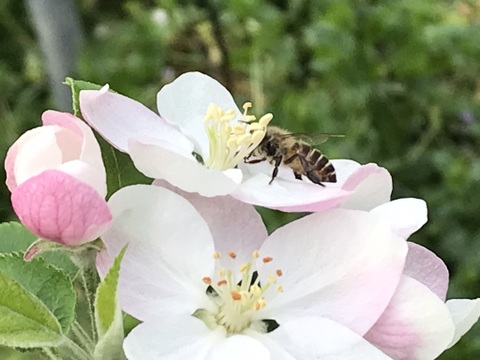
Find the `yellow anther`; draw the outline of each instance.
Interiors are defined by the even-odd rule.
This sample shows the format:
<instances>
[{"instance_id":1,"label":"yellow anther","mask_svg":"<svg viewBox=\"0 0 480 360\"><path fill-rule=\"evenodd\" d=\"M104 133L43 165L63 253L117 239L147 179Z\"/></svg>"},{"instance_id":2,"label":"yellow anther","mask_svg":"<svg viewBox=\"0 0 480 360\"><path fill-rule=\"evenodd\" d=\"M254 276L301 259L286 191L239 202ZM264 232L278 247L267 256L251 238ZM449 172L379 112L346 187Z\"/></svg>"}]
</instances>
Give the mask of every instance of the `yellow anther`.
<instances>
[{"instance_id":1,"label":"yellow anther","mask_svg":"<svg viewBox=\"0 0 480 360\"><path fill-rule=\"evenodd\" d=\"M260 254L259 250L254 250L252 254L252 257L255 258L259 258Z\"/></svg>"},{"instance_id":2,"label":"yellow anther","mask_svg":"<svg viewBox=\"0 0 480 360\"><path fill-rule=\"evenodd\" d=\"M266 127L270 122L273 118L273 114L269 113L267 113L260 118L258 122L261 126Z\"/></svg>"},{"instance_id":3,"label":"yellow anther","mask_svg":"<svg viewBox=\"0 0 480 360\"><path fill-rule=\"evenodd\" d=\"M258 130L264 131L264 127L257 122L254 123L251 123L249 126L249 131L252 132Z\"/></svg>"},{"instance_id":4,"label":"yellow anther","mask_svg":"<svg viewBox=\"0 0 480 360\"><path fill-rule=\"evenodd\" d=\"M239 146L239 145L237 140L237 138L233 138L233 137L228 139L226 144L227 146L227 147L231 148L235 148Z\"/></svg>"},{"instance_id":5,"label":"yellow anther","mask_svg":"<svg viewBox=\"0 0 480 360\"><path fill-rule=\"evenodd\" d=\"M277 292L282 293L283 291L283 286L279 285L276 287Z\"/></svg>"},{"instance_id":6,"label":"yellow anther","mask_svg":"<svg viewBox=\"0 0 480 360\"><path fill-rule=\"evenodd\" d=\"M222 268L218 271L218 273L220 277L224 277L225 275L225 270L226 269Z\"/></svg>"},{"instance_id":7,"label":"yellow anther","mask_svg":"<svg viewBox=\"0 0 480 360\"><path fill-rule=\"evenodd\" d=\"M233 128L233 133L236 135L241 135L245 133L245 126L240 124L235 124Z\"/></svg>"},{"instance_id":8,"label":"yellow anther","mask_svg":"<svg viewBox=\"0 0 480 360\"><path fill-rule=\"evenodd\" d=\"M251 136L252 143L260 142L263 138L265 136L265 132L263 131L258 130L258 131L253 132Z\"/></svg>"},{"instance_id":9,"label":"yellow anther","mask_svg":"<svg viewBox=\"0 0 480 360\"><path fill-rule=\"evenodd\" d=\"M247 122L251 122L256 121L256 117L253 115L247 115L245 114L242 120L242 121Z\"/></svg>"},{"instance_id":10,"label":"yellow anther","mask_svg":"<svg viewBox=\"0 0 480 360\"><path fill-rule=\"evenodd\" d=\"M273 284L276 283L277 279L277 277L272 274L268 276L268 279L269 283Z\"/></svg>"},{"instance_id":11,"label":"yellow anther","mask_svg":"<svg viewBox=\"0 0 480 360\"><path fill-rule=\"evenodd\" d=\"M250 102L245 102L243 105L243 109L246 111L250 108L252 107L252 103Z\"/></svg>"},{"instance_id":12,"label":"yellow anther","mask_svg":"<svg viewBox=\"0 0 480 360\"><path fill-rule=\"evenodd\" d=\"M245 134L238 136L237 140L239 145L243 145L251 143L251 135L249 134Z\"/></svg>"},{"instance_id":13,"label":"yellow anther","mask_svg":"<svg viewBox=\"0 0 480 360\"><path fill-rule=\"evenodd\" d=\"M242 264L239 269L241 271L239 272L244 272L244 271L249 269L250 267L249 263L244 263L246 264Z\"/></svg>"},{"instance_id":14,"label":"yellow anther","mask_svg":"<svg viewBox=\"0 0 480 360\"><path fill-rule=\"evenodd\" d=\"M213 258L215 259L219 259L221 256L220 252L216 251L213 253Z\"/></svg>"},{"instance_id":15,"label":"yellow anther","mask_svg":"<svg viewBox=\"0 0 480 360\"><path fill-rule=\"evenodd\" d=\"M250 287L250 291L256 296L260 295L262 291L260 287L257 285L255 284Z\"/></svg>"}]
</instances>

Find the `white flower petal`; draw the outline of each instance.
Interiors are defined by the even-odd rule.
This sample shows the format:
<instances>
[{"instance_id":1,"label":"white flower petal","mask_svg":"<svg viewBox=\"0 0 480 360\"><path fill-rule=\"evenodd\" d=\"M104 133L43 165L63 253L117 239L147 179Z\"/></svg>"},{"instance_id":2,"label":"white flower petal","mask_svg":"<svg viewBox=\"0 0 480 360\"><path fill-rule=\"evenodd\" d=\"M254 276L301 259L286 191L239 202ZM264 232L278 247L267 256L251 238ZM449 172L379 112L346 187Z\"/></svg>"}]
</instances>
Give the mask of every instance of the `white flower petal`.
<instances>
[{"instance_id":1,"label":"white flower petal","mask_svg":"<svg viewBox=\"0 0 480 360\"><path fill-rule=\"evenodd\" d=\"M309 317L307 318L298 318L282 324L277 329L270 333L261 336L258 336L270 350L273 359L285 360L290 359L318 359L359 360L363 359L368 360L386 360L390 358L379 350L370 344L360 336L349 329L331 320L317 317Z\"/></svg>"},{"instance_id":2,"label":"white flower petal","mask_svg":"<svg viewBox=\"0 0 480 360\"><path fill-rule=\"evenodd\" d=\"M480 316L480 299L468 300L470 299L451 299L446 302L446 306L447 306L453 319L455 326L455 333L450 343L447 348L449 348L456 344L460 339L478 320Z\"/></svg>"},{"instance_id":3,"label":"white flower petal","mask_svg":"<svg viewBox=\"0 0 480 360\"><path fill-rule=\"evenodd\" d=\"M219 331L215 332L207 328L202 321L194 317L186 315L180 316L176 316L172 315L161 318L152 318L133 329L125 339L123 347L126 355L129 360L178 360L182 359L201 360L206 359L214 344L220 341L225 336Z\"/></svg>"},{"instance_id":4,"label":"white flower petal","mask_svg":"<svg viewBox=\"0 0 480 360\"><path fill-rule=\"evenodd\" d=\"M80 106L83 117L89 125L93 127L96 131L110 143L118 149L124 152L128 151L128 139L141 136L152 136L167 140L191 151L193 145L180 132L152 111L140 103L125 96L107 91L106 88L98 91L90 90L84 90L80 92Z\"/></svg>"},{"instance_id":5,"label":"white flower petal","mask_svg":"<svg viewBox=\"0 0 480 360\"><path fill-rule=\"evenodd\" d=\"M309 211L309 205L315 208L310 211L320 211L336 207L346 199L351 193L335 187L323 187L313 184L296 180L295 182L282 179L275 179L270 185L271 176L261 173L255 175L245 180L231 195L244 202L256 205L284 211ZM301 210L297 209L298 206Z\"/></svg>"},{"instance_id":6,"label":"white flower petal","mask_svg":"<svg viewBox=\"0 0 480 360\"><path fill-rule=\"evenodd\" d=\"M396 292L387 308L378 321L365 336L367 340L395 359L434 359L445 350L454 335L455 327L447 307L442 300L421 283L407 276L403 276Z\"/></svg>"},{"instance_id":7,"label":"white flower petal","mask_svg":"<svg viewBox=\"0 0 480 360\"><path fill-rule=\"evenodd\" d=\"M33 129L24 133L17 142L17 151L14 168L14 172L17 186L26 180L48 169L54 169L62 164L62 152L57 143L57 133L64 131L65 135L69 134L71 138L77 138L76 144L80 145L79 140L81 141L79 136L58 126L46 126ZM80 146L78 147L78 151L80 151Z\"/></svg>"},{"instance_id":8,"label":"white flower petal","mask_svg":"<svg viewBox=\"0 0 480 360\"><path fill-rule=\"evenodd\" d=\"M154 178L163 179L185 191L192 192L198 192L200 195L209 197L229 194L236 188L241 181L241 171L238 169L230 169L223 172L222 171L209 169L199 163L190 155L187 157L181 154L170 144L166 144L160 145L158 141L153 144L145 138L140 139L132 139L129 143L129 153L136 167L147 176Z\"/></svg>"},{"instance_id":9,"label":"white flower petal","mask_svg":"<svg viewBox=\"0 0 480 360\"><path fill-rule=\"evenodd\" d=\"M260 248L261 245L268 236L267 231L260 216L253 206L241 202L230 196L219 196L208 198L199 195L195 193L188 193L174 187L165 181L161 180L157 180L152 184L164 187L179 194L191 202L194 207L206 221L215 242L215 249L224 255L229 251L234 251L237 256L237 262L241 263L251 258L252 251Z\"/></svg>"},{"instance_id":10,"label":"white flower petal","mask_svg":"<svg viewBox=\"0 0 480 360\"><path fill-rule=\"evenodd\" d=\"M379 205L390 201L391 192L393 188L391 176L387 170L378 166L375 164L370 163L362 166L354 171L346 180L342 185L342 189L354 192L342 205L343 208L366 210L372 209Z\"/></svg>"},{"instance_id":11,"label":"white flower petal","mask_svg":"<svg viewBox=\"0 0 480 360\"><path fill-rule=\"evenodd\" d=\"M427 221L427 205L424 200L413 198L403 198L382 204L371 210L371 212L377 215L384 221L391 224L392 229L400 236L406 239L413 233L422 227Z\"/></svg>"},{"instance_id":12,"label":"white flower petal","mask_svg":"<svg viewBox=\"0 0 480 360\"><path fill-rule=\"evenodd\" d=\"M248 359L257 360L268 360L272 359L269 351L260 341L249 336L241 335L233 335L216 344L207 360L244 360Z\"/></svg>"},{"instance_id":13,"label":"white flower petal","mask_svg":"<svg viewBox=\"0 0 480 360\"><path fill-rule=\"evenodd\" d=\"M361 164L355 161L348 159L330 159L331 162L335 169L337 181L337 183L343 185L350 176L352 174L361 167Z\"/></svg>"},{"instance_id":14,"label":"white flower petal","mask_svg":"<svg viewBox=\"0 0 480 360\"><path fill-rule=\"evenodd\" d=\"M202 281L202 277L212 275L215 263L212 257L214 251L213 240L205 221L189 202L180 196L164 188L146 185L138 185L123 188L110 197L109 204L113 218L113 224L109 231L102 237L108 250L108 255L113 256L118 253L123 246L128 243L128 247L122 263L120 281L120 298L122 307L125 311L142 320L150 318L164 307L173 312L193 313L207 298L205 294L206 285Z\"/></svg>"},{"instance_id":15,"label":"white flower petal","mask_svg":"<svg viewBox=\"0 0 480 360\"><path fill-rule=\"evenodd\" d=\"M283 288L283 292L278 294L263 311L277 320L287 320L295 317L313 315L327 317L347 326L361 335L372 326L386 307L396 287L402 273L407 250L407 246L404 240L394 234L373 215L366 212L340 209L308 215L277 230L265 242L261 248L261 257L272 257L273 261L257 266L262 277L275 273L276 269L281 269L283 273L278 282Z\"/></svg>"},{"instance_id":16,"label":"white flower petal","mask_svg":"<svg viewBox=\"0 0 480 360\"><path fill-rule=\"evenodd\" d=\"M213 102L224 110L234 110L238 119L241 114L232 96L227 89L216 80L206 75L199 72L188 72L180 76L171 83L164 86L157 95L157 106L159 114L172 124L178 126L182 132L195 144L195 149L205 158L209 153L209 148L203 120L209 105Z\"/></svg>"},{"instance_id":17,"label":"white flower petal","mask_svg":"<svg viewBox=\"0 0 480 360\"><path fill-rule=\"evenodd\" d=\"M448 268L442 260L434 253L422 246L411 242L407 242L408 246L408 252L404 270L404 274L418 281L426 286L438 296L441 300L445 301L448 288L449 276Z\"/></svg>"}]
</instances>

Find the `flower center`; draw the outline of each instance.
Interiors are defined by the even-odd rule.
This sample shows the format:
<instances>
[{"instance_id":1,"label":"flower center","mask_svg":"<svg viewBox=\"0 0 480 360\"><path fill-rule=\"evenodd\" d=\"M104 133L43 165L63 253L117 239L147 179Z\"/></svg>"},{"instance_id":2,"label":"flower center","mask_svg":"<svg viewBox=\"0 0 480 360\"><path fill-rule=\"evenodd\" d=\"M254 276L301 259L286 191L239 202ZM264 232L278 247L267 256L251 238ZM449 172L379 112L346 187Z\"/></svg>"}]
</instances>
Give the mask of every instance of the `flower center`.
<instances>
[{"instance_id":1,"label":"flower center","mask_svg":"<svg viewBox=\"0 0 480 360\"><path fill-rule=\"evenodd\" d=\"M244 112L241 118L235 122L235 110L229 110L225 111L215 104L210 104L204 119L205 129L209 143L209 157L204 165L211 169L222 170L233 168L256 148L260 143L265 135L267 125L274 116L269 113L265 114L257 121L256 117L248 114L248 110L252 105L248 102L243 105Z\"/></svg>"},{"instance_id":2,"label":"flower center","mask_svg":"<svg viewBox=\"0 0 480 360\"><path fill-rule=\"evenodd\" d=\"M258 316L253 315L268 305L264 296L267 291L273 287L277 282L278 277L282 275L281 270L276 270L275 274L269 275L266 282L261 284L257 271L253 270L253 263L261 256L257 250L252 253L253 260L241 265L239 269L239 277L235 271L220 268L217 281L214 282L210 277L205 277L201 280L208 285L207 293L214 304L215 311L208 311L204 309L199 309L192 315L205 322L208 327L213 328L221 325L226 331L227 335L236 334L240 333L250 327L262 332L268 332L273 330L279 325L273 320L266 319L258 321ZM234 252L229 252L228 256L234 260L236 256ZM283 288L278 284L275 288L277 292L282 292ZM218 261L220 258L220 253L216 252L213 257ZM265 257L262 259L265 263L273 260L269 257ZM272 327L272 323L277 324Z\"/></svg>"}]
</instances>

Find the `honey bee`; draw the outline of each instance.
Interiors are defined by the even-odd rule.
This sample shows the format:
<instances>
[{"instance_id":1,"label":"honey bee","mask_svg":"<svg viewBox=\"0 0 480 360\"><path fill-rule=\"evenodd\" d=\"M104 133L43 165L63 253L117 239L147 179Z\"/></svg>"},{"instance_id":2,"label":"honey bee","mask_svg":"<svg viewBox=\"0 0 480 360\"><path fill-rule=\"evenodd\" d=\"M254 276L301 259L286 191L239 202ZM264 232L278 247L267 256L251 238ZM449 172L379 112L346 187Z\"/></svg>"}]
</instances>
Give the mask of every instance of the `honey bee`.
<instances>
[{"instance_id":1,"label":"honey bee","mask_svg":"<svg viewBox=\"0 0 480 360\"><path fill-rule=\"evenodd\" d=\"M302 180L302 175L307 177L312 182L321 186L326 186L321 182L336 182L336 176L335 169L329 160L318 150L312 147L305 139L312 141L313 135L291 133L283 129L273 126L268 126L264 137L260 144L244 159L244 162L251 164L267 161L274 166L271 179L269 183L270 185L278 174L278 169L280 165L286 165L292 169L296 179ZM330 136L341 136L343 135L321 134L323 138L320 142L324 141ZM249 159L253 156L256 159Z\"/></svg>"}]
</instances>

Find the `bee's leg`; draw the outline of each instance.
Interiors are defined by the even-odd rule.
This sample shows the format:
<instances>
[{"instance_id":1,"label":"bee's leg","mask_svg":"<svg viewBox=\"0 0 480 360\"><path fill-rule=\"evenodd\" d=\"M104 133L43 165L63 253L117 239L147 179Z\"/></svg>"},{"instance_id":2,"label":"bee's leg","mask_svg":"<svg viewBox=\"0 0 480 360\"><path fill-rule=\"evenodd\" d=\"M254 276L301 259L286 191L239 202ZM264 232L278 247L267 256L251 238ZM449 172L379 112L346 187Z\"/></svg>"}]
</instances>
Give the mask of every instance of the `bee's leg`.
<instances>
[{"instance_id":1,"label":"bee's leg","mask_svg":"<svg viewBox=\"0 0 480 360\"><path fill-rule=\"evenodd\" d=\"M286 165L290 163L296 158L300 155L296 153L295 154L291 156L284 161L285 166Z\"/></svg>"},{"instance_id":2,"label":"bee's leg","mask_svg":"<svg viewBox=\"0 0 480 360\"><path fill-rule=\"evenodd\" d=\"M315 184L317 184L324 187L325 185L320 182L320 180L316 174L312 169L310 164L308 162L303 156L299 155L298 157L305 171L305 174L309 180L313 182Z\"/></svg>"},{"instance_id":3,"label":"bee's leg","mask_svg":"<svg viewBox=\"0 0 480 360\"><path fill-rule=\"evenodd\" d=\"M244 159L244 163L250 164L254 164L262 162L266 160L266 158L256 159L251 160L247 157L245 158Z\"/></svg>"},{"instance_id":4,"label":"bee's leg","mask_svg":"<svg viewBox=\"0 0 480 360\"><path fill-rule=\"evenodd\" d=\"M270 185L278 174L278 168L280 165L282 161L282 156L272 158L275 160L274 169L272 173L272 177L269 183L269 185Z\"/></svg>"},{"instance_id":5,"label":"bee's leg","mask_svg":"<svg viewBox=\"0 0 480 360\"><path fill-rule=\"evenodd\" d=\"M302 176L301 174L296 172L297 171L293 171L294 175L297 180L302 180Z\"/></svg>"}]
</instances>

